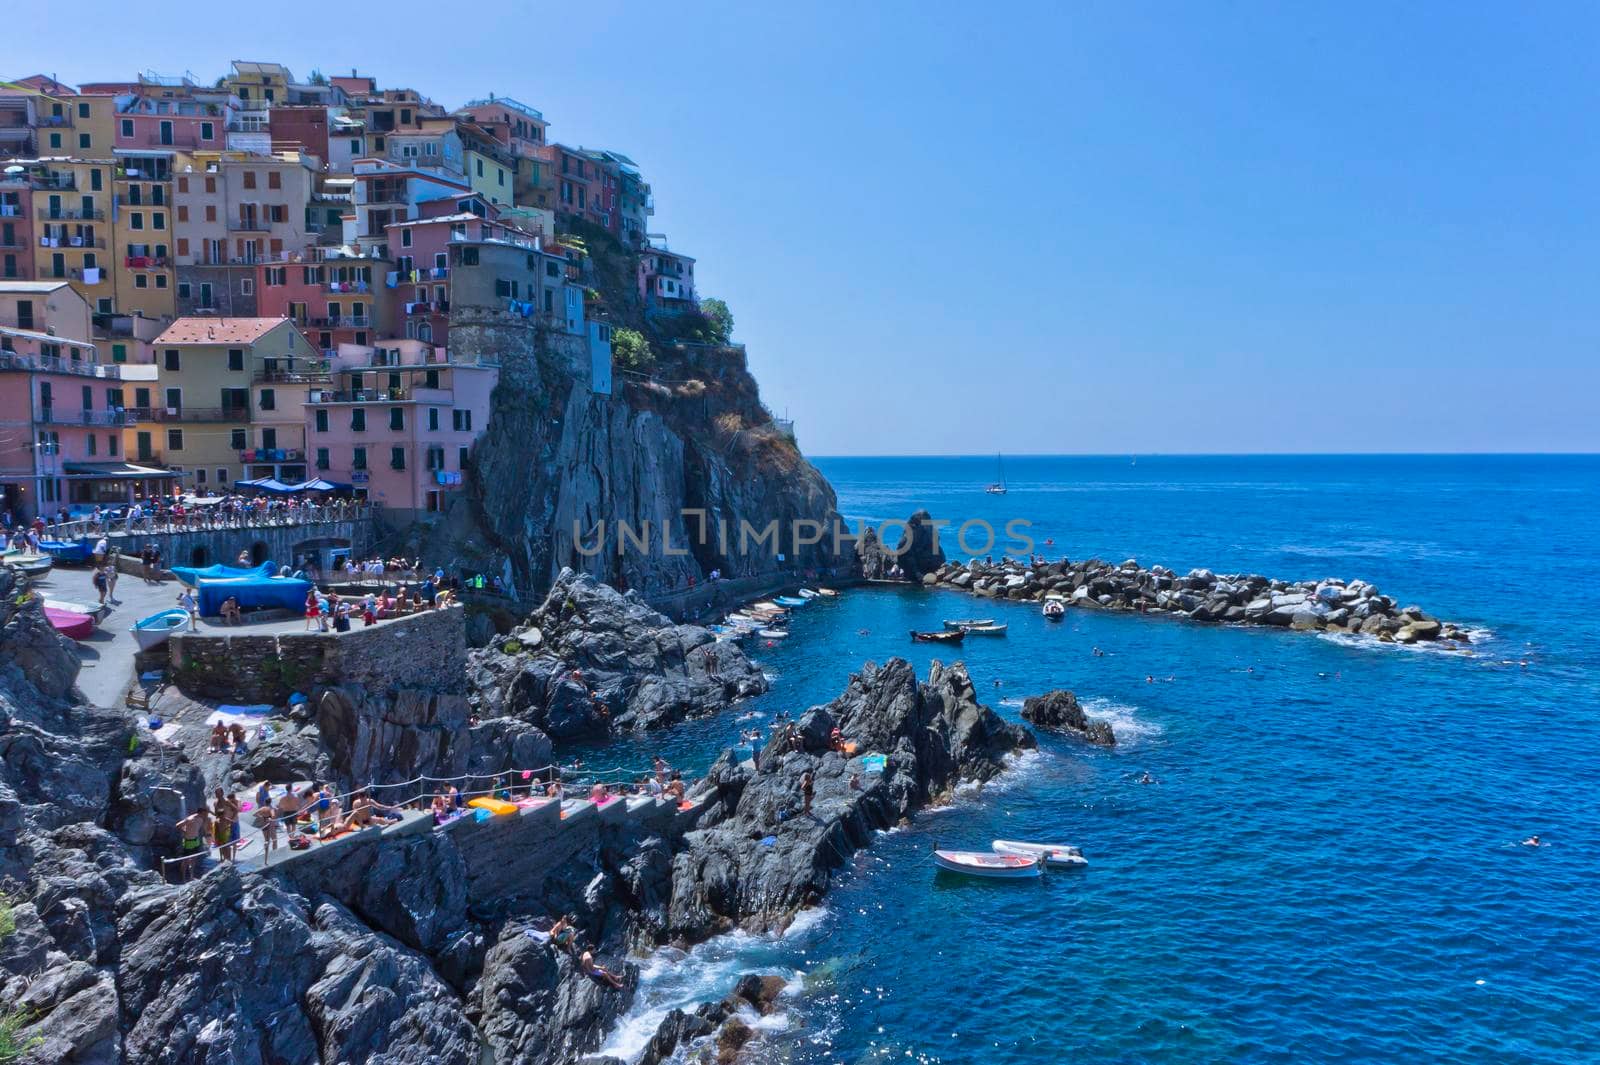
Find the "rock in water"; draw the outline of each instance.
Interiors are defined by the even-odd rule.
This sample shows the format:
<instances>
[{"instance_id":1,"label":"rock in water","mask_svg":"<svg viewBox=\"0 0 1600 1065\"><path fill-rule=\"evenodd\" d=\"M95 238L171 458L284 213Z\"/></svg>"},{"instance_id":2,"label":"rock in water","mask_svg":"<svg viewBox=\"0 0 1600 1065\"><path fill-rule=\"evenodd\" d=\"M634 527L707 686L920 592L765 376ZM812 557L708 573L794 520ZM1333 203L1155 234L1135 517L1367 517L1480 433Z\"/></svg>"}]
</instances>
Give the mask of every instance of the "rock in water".
<instances>
[{"instance_id":1,"label":"rock in water","mask_svg":"<svg viewBox=\"0 0 1600 1065\"><path fill-rule=\"evenodd\" d=\"M536 644L526 644L515 634L468 657L473 704L484 719L509 715L531 722L553 737L565 738L614 730L649 729L720 711L734 701L767 690L765 677L736 644L719 641L704 627L676 624L632 595L624 595L590 576L563 569L545 600L526 623L542 637Z\"/></svg>"},{"instance_id":2,"label":"rock in water","mask_svg":"<svg viewBox=\"0 0 1600 1065\"><path fill-rule=\"evenodd\" d=\"M696 794L710 806L674 861L672 898L665 936L696 940L736 926L767 928L782 925L796 910L817 900L827 888L832 870L886 828L965 781L986 781L1001 772L1005 755L1036 744L1026 728L1008 724L979 702L964 666L933 664L927 681L919 684L912 665L897 657L881 667L868 663L834 702L808 710L798 722L799 750L781 732L770 740L753 772L725 755ZM829 736L836 726L856 753L852 756L829 748ZM868 771L862 755L885 755L883 772ZM803 781L810 772L813 795L807 812Z\"/></svg>"},{"instance_id":3,"label":"rock in water","mask_svg":"<svg viewBox=\"0 0 1600 1065\"><path fill-rule=\"evenodd\" d=\"M1089 718L1082 709L1073 692L1057 689L1043 695L1026 698L1021 713L1022 717L1038 727L1075 736L1092 744L1108 747L1114 746L1116 742L1111 725L1103 720Z\"/></svg>"},{"instance_id":4,"label":"rock in water","mask_svg":"<svg viewBox=\"0 0 1600 1065\"><path fill-rule=\"evenodd\" d=\"M902 537L893 548L880 541L875 530L868 526L857 543L857 561L863 576L869 579L904 579L911 582L921 581L925 575L933 574L945 565L945 556L939 541L938 531L928 511L920 508L906 520Z\"/></svg>"}]
</instances>

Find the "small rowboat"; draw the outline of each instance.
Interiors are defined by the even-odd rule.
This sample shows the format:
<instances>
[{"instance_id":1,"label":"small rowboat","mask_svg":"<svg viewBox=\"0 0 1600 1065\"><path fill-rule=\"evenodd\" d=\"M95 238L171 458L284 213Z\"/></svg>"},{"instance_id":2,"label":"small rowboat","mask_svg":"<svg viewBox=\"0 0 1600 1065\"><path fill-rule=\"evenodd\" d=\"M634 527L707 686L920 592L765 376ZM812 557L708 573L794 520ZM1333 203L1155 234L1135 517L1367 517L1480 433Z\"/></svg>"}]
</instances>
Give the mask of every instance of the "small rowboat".
<instances>
[{"instance_id":1,"label":"small rowboat","mask_svg":"<svg viewBox=\"0 0 1600 1065\"><path fill-rule=\"evenodd\" d=\"M1043 615L1046 620L1053 621L1061 621L1064 616L1066 608L1064 604L1058 600L1049 600L1044 603L1042 609Z\"/></svg>"},{"instance_id":2,"label":"small rowboat","mask_svg":"<svg viewBox=\"0 0 1600 1065\"><path fill-rule=\"evenodd\" d=\"M817 597L819 593L818 591L807 588L799 589L798 594L801 598L810 599Z\"/></svg>"},{"instance_id":3,"label":"small rowboat","mask_svg":"<svg viewBox=\"0 0 1600 1065\"><path fill-rule=\"evenodd\" d=\"M137 621L132 627L131 631L141 650L148 651L166 642L170 635L183 630L189 623L189 614L184 609L170 609Z\"/></svg>"},{"instance_id":4,"label":"small rowboat","mask_svg":"<svg viewBox=\"0 0 1600 1065\"><path fill-rule=\"evenodd\" d=\"M964 626L960 631L968 634L998 636L1006 635L1007 624L987 624L985 625L976 625Z\"/></svg>"},{"instance_id":5,"label":"small rowboat","mask_svg":"<svg viewBox=\"0 0 1600 1065\"><path fill-rule=\"evenodd\" d=\"M797 607L809 604L809 599L797 597L783 596L777 596L774 601L779 605L785 607Z\"/></svg>"},{"instance_id":6,"label":"small rowboat","mask_svg":"<svg viewBox=\"0 0 1600 1065\"><path fill-rule=\"evenodd\" d=\"M76 640L86 639L93 634L95 627L94 619L88 615L49 607L45 607L44 612L51 625L60 633Z\"/></svg>"},{"instance_id":7,"label":"small rowboat","mask_svg":"<svg viewBox=\"0 0 1600 1065\"><path fill-rule=\"evenodd\" d=\"M934 860L940 870L977 877L1000 879L1015 879L1037 877L1042 874L1042 864L1039 857L981 852L934 850Z\"/></svg>"},{"instance_id":8,"label":"small rowboat","mask_svg":"<svg viewBox=\"0 0 1600 1065\"><path fill-rule=\"evenodd\" d=\"M1064 845L1053 845L1001 840L994 840L991 845L993 851L999 854L1017 855L1041 859L1047 865L1059 867L1075 867L1087 865L1087 860L1082 854L1080 848Z\"/></svg>"},{"instance_id":9,"label":"small rowboat","mask_svg":"<svg viewBox=\"0 0 1600 1065\"><path fill-rule=\"evenodd\" d=\"M774 640L787 638L789 634L786 630L778 629L765 628L757 631L756 635L764 639Z\"/></svg>"},{"instance_id":10,"label":"small rowboat","mask_svg":"<svg viewBox=\"0 0 1600 1065\"><path fill-rule=\"evenodd\" d=\"M82 614L88 616L98 625L111 611L111 606L104 604L88 604L46 597L43 601L44 608L66 612Z\"/></svg>"},{"instance_id":11,"label":"small rowboat","mask_svg":"<svg viewBox=\"0 0 1600 1065\"><path fill-rule=\"evenodd\" d=\"M49 571L53 564L53 559L48 554L13 551L0 556L0 562L14 567L27 577L41 576Z\"/></svg>"},{"instance_id":12,"label":"small rowboat","mask_svg":"<svg viewBox=\"0 0 1600 1065\"><path fill-rule=\"evenodd\" d=\"M947 619L943 621L944 628L953 630L974 628L995 625L995 620L991 618L973 619Z\"/></svg>"},{"instance_id":13,"label":"small rowboat","mask_svg":"<svg viewBox=\"0 0 1600 1065\"><path fill-rule=\"evenodd\" d=\"M817 590L818 594L825 597L833 597L839 595L839 592L833 589L825 587L819 587Z\"/></svg>"},{"instance_id":14,"label":"small rowboat","mask_svg":"<svg viewBox=\"0 0 1600 1065\"><path fill-rule=\"evenodd\" d=\"M959 630L952 630L921 632L912 629L910 633L912 639L917 642L954 643L960 643L964 640L965 631Z\"/></svg>"}]
</instances>

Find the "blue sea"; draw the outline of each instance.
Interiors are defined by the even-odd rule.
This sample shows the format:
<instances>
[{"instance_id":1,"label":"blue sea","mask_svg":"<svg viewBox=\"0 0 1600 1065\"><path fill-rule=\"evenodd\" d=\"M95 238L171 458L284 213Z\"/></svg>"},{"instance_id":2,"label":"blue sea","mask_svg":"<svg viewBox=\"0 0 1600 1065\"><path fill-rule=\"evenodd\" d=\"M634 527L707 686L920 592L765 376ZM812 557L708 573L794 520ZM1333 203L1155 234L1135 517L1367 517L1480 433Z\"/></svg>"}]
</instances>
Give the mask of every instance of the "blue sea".
<instances>
[{"instance_id":1,"label":"blue sea","mask_svg":"<svg viewBox=\"0 0 1600 1065\"><path fill-rule=\"evenodd\" d=\"M701 769L744 727L833 698L864 660L961 658L995 710L1014 720L1024 696L1064 686L1115 727L1120 745L1106 752L1048 736L1000 782L880 838L842 870L825 904L779 938L737 935L648 961L642 1000L607 1049L635 1053L666 1009L724 995L742 971L783 973L791 983L758 1060L792 1062L1568 1062L1600 1059L1600 796L1600 607L1590 583L1600 575L1600 457L1200 457L1008 458L1009 495L985 495L995 458L843 458L818 461L850 519L903 519L919 506L950 521L1025 519L1045 553L1304 578L1357 577L1479 634L1471 656L1356 639L1072 610L1062 625L1046 625L1033 607L985 602L949 592L866 587L798 610L789 641L753 650L775 681L771 693L713 720L688 724L651 740L679 764ZM994 837L1078 844L1092 864L1019 884L952 883L933 874L933 845L986 849ZM977 613L1009 623L1007 638L970 641L955 652L910 644L906 631ZM636 743L609 753L637 760ZM1519 845L1536 832L1548 846Z\"/></svg>"}]
</instances>

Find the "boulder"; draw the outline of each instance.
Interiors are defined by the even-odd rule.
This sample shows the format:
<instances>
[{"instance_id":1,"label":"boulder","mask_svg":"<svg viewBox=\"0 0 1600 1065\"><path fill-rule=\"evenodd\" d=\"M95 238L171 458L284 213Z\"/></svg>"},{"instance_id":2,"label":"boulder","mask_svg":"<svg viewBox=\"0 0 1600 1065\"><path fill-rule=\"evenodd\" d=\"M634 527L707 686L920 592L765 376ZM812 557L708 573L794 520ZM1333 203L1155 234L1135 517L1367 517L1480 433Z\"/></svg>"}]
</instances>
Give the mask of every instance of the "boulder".
<instances>
[{"instance_id":1,"label":"boulder","mask_svg":"<svg viewBox=\"0 0 1600 1065\"><path fill-rule=\"evenodd\" d=\"M1021 712L1022 717L1037 727L1071 735L1098 746L1112 747L1116 742L1113 731L1109 723L1087 717L1073 693L1066 690L1057 689L1041 695L1027 698Z\"/></svg>"}]
</instances>

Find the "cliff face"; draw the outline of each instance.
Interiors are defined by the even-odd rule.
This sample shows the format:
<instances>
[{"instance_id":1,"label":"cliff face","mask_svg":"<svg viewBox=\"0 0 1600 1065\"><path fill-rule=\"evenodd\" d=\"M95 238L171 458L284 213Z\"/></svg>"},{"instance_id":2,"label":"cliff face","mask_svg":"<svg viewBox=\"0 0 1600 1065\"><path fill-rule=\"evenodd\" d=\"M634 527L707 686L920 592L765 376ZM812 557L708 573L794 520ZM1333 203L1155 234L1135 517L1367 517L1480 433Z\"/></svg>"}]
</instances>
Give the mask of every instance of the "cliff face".
<instances>
[{"instance_id":1,"label":"cliff face","mask_svg":"<svg viewBox=\"0 0 1600 1065\"><path fill-rule=\"evenodd\" d=\"M837 517L834 491L766 412L740 346L674 341L675 326L646 321L631 286L633 253L592 240L591 282L612 324L636 329L649 343L649 354L636 371L618 368L612 396L593 393L587 343L493 309L457 308L452 320L451 347L459 353L498 356L502 368L490 422L475 448L465 512L453 514L426 546L427 554L501 573L524 595L541 595L565 566L648 596L678 589L719 569L726 578L825 568L833 563L831 532ZM794 546L790 532L796 522L814 522L830 533L819 544ZM640 535L648 523L648 548L620 542L618 522ZM775 521L786 542L755 544L755 537ZM741 544L741 522L753 530Z\"/></svg>"}]
</instances>

